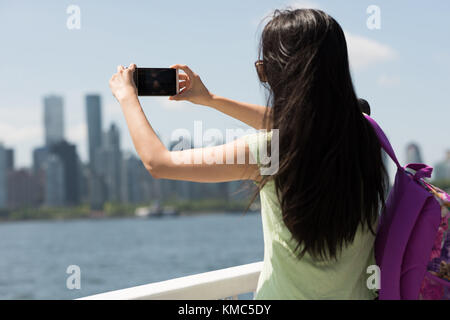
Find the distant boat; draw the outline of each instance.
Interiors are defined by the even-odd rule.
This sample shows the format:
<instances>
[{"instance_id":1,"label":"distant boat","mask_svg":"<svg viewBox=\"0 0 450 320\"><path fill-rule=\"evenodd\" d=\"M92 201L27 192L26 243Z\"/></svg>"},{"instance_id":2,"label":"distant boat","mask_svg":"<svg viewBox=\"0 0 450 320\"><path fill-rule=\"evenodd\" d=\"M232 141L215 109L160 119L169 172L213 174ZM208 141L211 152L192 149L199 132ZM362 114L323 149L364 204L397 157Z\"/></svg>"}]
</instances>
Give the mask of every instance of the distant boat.
<instances>
[{"instance_id":1,"label":"distant boat","mask_svg":"<svg viewBox=\"0 0 450 320\"><path fill-rule=\"evenodd\" d=\"M150 214L150 207L137 207L135 211L135 216L141 218L147 218Z\"/></svg>"},{"instance_id":2,"label":"distant boat","mask_svg":"<svg viewBox=\"0 0 450 320\"><path fill-rule=\"evenodd\" d=\"M172 216L176 216L180 213L173 207L164 207L159 204L157 201L154 205L146 207L140 207L135 210L135 215L138 217L142 218L155 217Z\"/></svg>"}]
</instances>

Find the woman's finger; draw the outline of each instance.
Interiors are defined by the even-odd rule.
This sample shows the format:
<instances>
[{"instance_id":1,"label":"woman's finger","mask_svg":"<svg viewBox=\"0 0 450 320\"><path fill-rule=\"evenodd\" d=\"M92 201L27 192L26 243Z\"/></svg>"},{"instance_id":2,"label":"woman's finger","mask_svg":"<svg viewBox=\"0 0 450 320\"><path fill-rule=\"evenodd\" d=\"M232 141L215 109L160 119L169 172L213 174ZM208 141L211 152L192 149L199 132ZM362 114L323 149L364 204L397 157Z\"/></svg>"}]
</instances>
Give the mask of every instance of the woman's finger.
<instances>
[{"instance_id":1,"label":"woman's finger","mask_svg":"<svg viewBox=\"0 0 450 320\"><path fill-rule=\"evenodd\" d=\"M189 78L186 74L182 73L178 73L180 74L178 76L180 80L188 80Z\"/></svg>"},{"instance_id":2,"label":"woman's finger","mask_svg":"<svg viewBox=\"0 0 450 320\"><path fill-rule=\"evenodd\" d=\"M194 74L192 70L186 65L177 64L172 66L171 67L171 68L180 69L184 71L188 76L188 77L192 79L194 78Z\"/></svg>"},{"instance_id":3,"label":"woman's finger","mask_svg":"<svg viewBox=\"0 0 450 320\"><path fill-rule=\"evenodd\" d=\"M185 88L179 90L181 91L176 95L169 97L169 100L185 100L187 97L188 90Z\"/></svg>"},{"instance_id":4,"label":"woman's finger","mask_svg":"<svg viewBox=\"0 0 450 320\"><path fill-rule=\"evenodd\" d=\"M179 94L172 96L169 97L169 100L180 101L178 100L183 100L183 98L180 93Z\"/></svg>"},{"instance_id":5,"label":"woman's finger","mask_svg":"<svg viewBox=\"0 0 450 320\"><path fill-rule=\"evenodd\" d=\"M118 65L117 68L117 72L123 71L124 69L125 68L121 65Z\"/></svg>"}]
</instances>

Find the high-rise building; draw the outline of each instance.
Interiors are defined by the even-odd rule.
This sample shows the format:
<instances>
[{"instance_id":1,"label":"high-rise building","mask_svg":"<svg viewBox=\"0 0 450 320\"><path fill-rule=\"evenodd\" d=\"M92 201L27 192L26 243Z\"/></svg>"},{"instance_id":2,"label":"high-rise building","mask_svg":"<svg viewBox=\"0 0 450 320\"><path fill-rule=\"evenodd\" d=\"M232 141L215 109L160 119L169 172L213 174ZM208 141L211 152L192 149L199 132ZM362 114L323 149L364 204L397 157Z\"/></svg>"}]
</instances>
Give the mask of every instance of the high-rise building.
<instances>
[{"instance_id":1,"label":"high-rise building","mask_svg":"<svg viewBox=\"0 0 450 320\"><path fill-rule=\"evenodd\" d=\"M17 170L10 170L8 174L8 208L15 208L35 206L39 205L41 201L41 191L40 193L41 186L40 181L40 177L32 172L31 170L25 169L21 169Z\"/></svg>"},{"instance_id":2,"label":"high-rise building","mask_svg":"<svg viewBox=\"0 0 450 320\"><path fill-rule=\"evenodd\" d=\"M190 195L191 199L195 200L204 199L228 199L228 190L227 183L192 183L190 190Z\"/></svg>"},{"instance_id":3,"label":"high-rise building","mask_svg":"<svg viewBox=\"0 0 450 320\"><path fill-rule=\"evenodd\" d=\"M101 97L98 95L86 95L86 111L88 131L88 150L89 164L92 170L95 172L95 166L94 168L95 158L96 152L101 148L102 144L102 128L101 105Z\"/></svg>"},{"instance_id":4,"label":"high-rise building","mask_svg":"<svg viewBox=\"0 0 450 320\"><path fill-rule=\"evenodd\" d=\"M99 154L98 160L101 165L98 169L100 177L103 177L106 187L107 201L117 202L121 200L121 195L122 157L122 153L120 147L120 133L118 127L114 124L113 123L104 135L102 148Z\"/></svg>"},{"instance_id":5,"label":"high-rise building","mask_svg":"<svg viewBox=\"0 0 450 320\"><path fill-rule=\"evenodd\" d=\"M247 181L241 181L237 180L235 181L231 181L226 183L227 187L227 199L230 200L238 200L251 199L251 197L255 191L255 186Z\"/></svg>"},{"instance_id":6,"label":"high-rise building","mask_svg":"<svg viewBox=\"0 0 450 320\"><path fill-rule=\"evenodd\" d=\"M142 198L142 203L151 201L155 199L161 199L162 193L162 185L161 183L163 180L154 179L149 173L141 161L140 162L139 170L140 180L140 191Z\"/></svg>"},{"instance_id":7,"label":"high-rise building","mask_svg":"<svg viewBox=\"0 0 450 320\"><path fill-rule=\"evenodd\" d=\"M406 163L423 163L423 162L419 146L418 145L414 143L410 143L407 147L406 152Z\"/></svg>"},{"instance_id":8,"label":"high-rise building","mask_svg":"<svg viewBox=\"0 0 450 320\"><path fill-rule=\"evenodd\" d=\"M142 203L143 201L142 191L141 170L142 163L137 157L130 153L126 153L123 158L121 185L122 189L122 201L128 203Z\"/></svg>"},{"instance_id":9,"label":"high-rise building","mask_svg":"<svg viewBox=\"0 0 450 320\"><path fill-rule=\"evenodd\" d=\"M7 207L7 154L7 150L1 143L0 146L0 209L3 209Z\"/></svg>"},{"instance_id":10,"label":"high-rise building","mask_svg":"<svg viewBox=\"0 0 450 320\"><path fill-rule=\"evenodd\" d=\"M79 184L80 180L79 173L80 175L79 160L75 145L71 144L66 141L60 141L59 143L53 144L50 148L50 153L57 156L60 160L62 164L64 176L64 182L65 204L70 205L75 205L79 204L80 200L80 189Z\"/></svg>"},{"instance_id":11,"label":"high-rise building","mask_svg":"<svg viewBox=\"0 0 450 320\"><path fill-rule=\"evenodd\" d=\"M90 171L88 165L83 163L80 158L79 160L78 158L79 178L79 192L80 202L83 203L88 203L90 199L89 196L89 179Z\"/></svg>"},{"instance_id":12,"label":"high-rise building","mask_svg":"<svg viewBox=\"0 0 450 320\"><path fill-rule=\"evenodd\" d=\"M44 146L45 147L38 147L33 150L33 169L35 173L39 171L40 170L42 170L47 158L48 154L48 148Z\"/></svg>"},{"instance_id":13,"label":"high-rise building","mask_svg":"<svg viewBox=\"0 0 450 320\"><path fill-rule=\"evenodd\" d=\"M44 99L44 117L45 139L45 145L48 146L61 141L64 139L64 128L63 105L63 98L59 96L45 96Z\"/></svg>"},{"instance_id":14,"label":"high-rise building","mask_svg":"<svg viewBox=\"0 0 450 320\"><path fill-rule=\"evenodd\" d=\"M91 210L96 210L94 211L102 210L107 197L107 193L105 181L103 176L94 173L91 169L89 172L88 186L89 188L89 202Z\"/></svg>"},{"instance_id":15,"label":"high-rise building","mask_svg":"<svg viewBox=\"0 0 450 320\"><path fill-rule=\"evenodd\" d=\"M102 210L106 198L106 187L103 173L104 171L103 164L101 163L102 151L102 139L103 135L102 128L101 101L101 96L94 94L86 96L85 100L86 104L86 113L88 129L88 159L89 167L88 174L89 196L89 202L92 210Z\"/></svg>"},{"instance_id":16,"label":"high-rise building","mask_svg":"<svg viewBox=\"0 0 450 320\"><path fill-rule=\"evenodd\" d=\"M447 150L445 159L441 162L435 165L433 173L433 179L436 180L450 180L450 150Z\"/></svg>"},{"instance_id":17,"label":"high-rise building","mask_svg":"<svg viewBox=\"0 0 450 320\"><path fill-rule=\"evenodd\" d=\"M33 150L33 162L32 164L33 174L38 180L40 187L38 191L39 196L38 197L39 201L37 202L40 204L44 204L46 199L46 177L45 173L46 169L46 163L48 155L48 148L44 146L45 147L38 147Z\"/></svg>"},{"instance_id":18,"label":"high-rise building","mask_svg":"<svg viewBox=\"0 0 450 320\"><path fill-rule=\"evenodd\" d=\"M7 171L10 171L14 170L14 149L6 149L6 165Z\"/></svg>"},{"instance_id":19,"label":"high-rise building","mask_svg":"<svg viewBox=\"0 0 450 320\"><path fill-rule=\"evenodd\" d=\"M162 188L162 198L165 199L169 198L176 199L188 200L192 198L193 194L193 190L197 187L197 183L187 181L175 180L168 180L164 179L159 182ZM190 137L180 137L176 140L171 140L169 144L169 151L180 151L194 148ZM208 184L208 187L214 187L213 184Z\"/></svg>"},{"instance_id":20,"label":"high-rise building","mask_svg":"<svg viewBox=\"0 0 450 320\"><path fill-rule=\"evenodd\" d=\"M50 207L59 207L64 205L66 196L64 173L64 169L63 164L59 157L55 154L51 154L47 157L44 168L45 172L45 204Z\"/></svg>"}]
</instances>

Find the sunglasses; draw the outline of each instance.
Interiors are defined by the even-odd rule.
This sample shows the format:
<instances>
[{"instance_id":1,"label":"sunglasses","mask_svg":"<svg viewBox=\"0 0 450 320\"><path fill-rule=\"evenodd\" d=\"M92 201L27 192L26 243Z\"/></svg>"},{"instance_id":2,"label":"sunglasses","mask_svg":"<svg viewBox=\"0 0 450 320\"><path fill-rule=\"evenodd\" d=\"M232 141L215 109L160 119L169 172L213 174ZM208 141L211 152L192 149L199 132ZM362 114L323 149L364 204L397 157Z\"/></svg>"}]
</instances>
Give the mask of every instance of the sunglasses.
<instances>
[{"instance_id":1,"label":"sunglasses","mask_svg":"<svg viewBox=\"0 0 450 320\"><path fill-rule=\"evenodd\" d=\"M267 82L267 79L265 74L264 69L263 61L261 60L257 60L255 63L255 67L259 78L261 82Z\"/></svg>"}]
</instances>

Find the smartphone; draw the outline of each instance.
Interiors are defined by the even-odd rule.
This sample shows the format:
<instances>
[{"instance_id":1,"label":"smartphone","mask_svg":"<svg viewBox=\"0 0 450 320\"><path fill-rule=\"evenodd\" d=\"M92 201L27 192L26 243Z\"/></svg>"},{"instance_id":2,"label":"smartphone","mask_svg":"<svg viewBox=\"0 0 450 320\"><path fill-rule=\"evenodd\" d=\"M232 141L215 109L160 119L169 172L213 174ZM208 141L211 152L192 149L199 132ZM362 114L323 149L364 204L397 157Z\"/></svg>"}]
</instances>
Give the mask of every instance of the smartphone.
<instances>
[{"instance_id":1,"label":"smartphone","mask_svg":"<svg viewBox=\"0 0 450 320\"><path fill-rule=\"evenodd\" d=\"M133 75L136 86L138 92L138 96L172 96L178 94L179 90L178 69L168 68L136 68L136 69Z\"/></svg>"}]
</instances>

